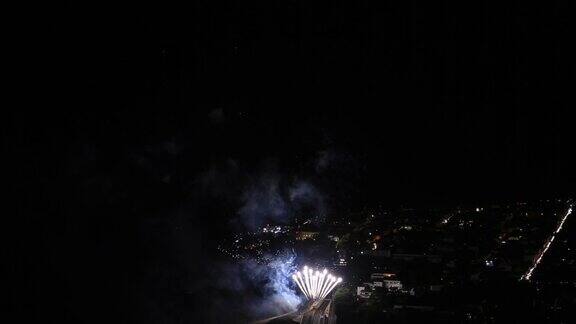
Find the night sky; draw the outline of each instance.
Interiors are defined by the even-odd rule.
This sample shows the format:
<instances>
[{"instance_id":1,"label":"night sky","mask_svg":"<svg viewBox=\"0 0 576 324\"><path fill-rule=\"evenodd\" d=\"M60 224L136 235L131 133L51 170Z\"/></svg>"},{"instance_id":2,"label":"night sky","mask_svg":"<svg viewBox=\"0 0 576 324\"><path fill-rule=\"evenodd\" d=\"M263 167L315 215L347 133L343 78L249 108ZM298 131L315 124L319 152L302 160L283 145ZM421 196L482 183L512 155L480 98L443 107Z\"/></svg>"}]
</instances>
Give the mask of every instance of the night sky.
<instances>
[{"instance_id":1,"label":"night sky","mask_svg":"<svg viewBox=\"0 0 576 324\"><path fill-rule=\"evenodd\" d=\"M13 53L18 102L4 118L5 172L16 209L4 227L11 251L9 274L19 277L10 291L13 309L23 320L65 323L135 322L140 323L179 323L201 318L206 303L192 277L206 273L197 260L210 260L214 240L237 228L235 220L246 183L258 183L260 176L273 174L282 187L305 179L322 192L327 216L378 205L389 207L451 205L573 196L574 192L576 156L574 152L574 60L572 23L575 4L558 1L535 4L524 1L465 4L461 1L272 1L105 2L43 3L15 25Z\"/></svg>"}]
</instances>

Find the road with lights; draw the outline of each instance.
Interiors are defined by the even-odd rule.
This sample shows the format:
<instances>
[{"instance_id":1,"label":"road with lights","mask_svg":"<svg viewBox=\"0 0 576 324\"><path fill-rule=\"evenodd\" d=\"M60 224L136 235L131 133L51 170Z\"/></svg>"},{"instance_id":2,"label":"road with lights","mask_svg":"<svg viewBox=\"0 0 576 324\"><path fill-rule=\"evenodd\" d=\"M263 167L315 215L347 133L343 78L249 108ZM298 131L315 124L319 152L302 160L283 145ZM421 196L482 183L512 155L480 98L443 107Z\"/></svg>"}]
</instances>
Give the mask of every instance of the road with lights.
<instances>
[{"instance_id":1,"label":"road with lights","mask_svg":"<svg viewBox=\"0 0 576 324\"><path fill-rule=\"evenodd\" d=\"M315 302L309 310L303 314L302 319L300 323L305 324L328 324L335 323L335 317L331 313L331 309L332 305L331 300L323 299Z\"/></svg>"},{"instance_id":2,"label":"road with lights","mask_svg":"<svg viewBox=\"0 0 576 324\"><path fill-rule=\"evenodd\" d=\"M542 259L550 247L554 240L557 234L561 231L566 220L572 211L572 206L570 206L567 212L563 217L556 228L554 232L546 242L543 248L539 253L533 264L525 274L523 274L520 280L524 280L529 281L531 278L533 273L540 263Z\"/></svg>"},{"instance_id":3,"label":"road with lights","mask_svg":"<svg viewBox=\"0 0 576 324\"><path fill-rule=\"evenodd\" d=\"M331 299L325 299L317 299L308 303L303 309L285 314L261 320L253 323L254 324L260 324L289 323L293 324L297 323L304 324L336 324L336 316L334 315L334 311Z\"/></svg>"}]
</instances>

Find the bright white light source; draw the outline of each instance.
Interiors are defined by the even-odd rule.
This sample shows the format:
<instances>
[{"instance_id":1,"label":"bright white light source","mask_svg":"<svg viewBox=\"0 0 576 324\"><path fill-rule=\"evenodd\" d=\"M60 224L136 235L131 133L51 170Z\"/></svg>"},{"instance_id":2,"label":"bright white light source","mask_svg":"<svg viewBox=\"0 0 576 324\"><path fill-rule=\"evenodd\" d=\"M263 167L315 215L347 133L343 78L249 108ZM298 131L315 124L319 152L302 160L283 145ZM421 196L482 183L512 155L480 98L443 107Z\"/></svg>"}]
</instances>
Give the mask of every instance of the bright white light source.
<instances>
[{"instance_id":1,"label":"bright white light source","mask_svg":"<svg viewBox=\"0 0 576 324\"><path fill-rule=\"evenodd\" d=\"M323 269L323 271L314 270L305 266L304 267L301 273L299 270L296 274L292 275L292 278L307 298L311 300L324 299L342 280L342 278L337 278L330 274L327 269Z\"/></svg>"}]
</instances>

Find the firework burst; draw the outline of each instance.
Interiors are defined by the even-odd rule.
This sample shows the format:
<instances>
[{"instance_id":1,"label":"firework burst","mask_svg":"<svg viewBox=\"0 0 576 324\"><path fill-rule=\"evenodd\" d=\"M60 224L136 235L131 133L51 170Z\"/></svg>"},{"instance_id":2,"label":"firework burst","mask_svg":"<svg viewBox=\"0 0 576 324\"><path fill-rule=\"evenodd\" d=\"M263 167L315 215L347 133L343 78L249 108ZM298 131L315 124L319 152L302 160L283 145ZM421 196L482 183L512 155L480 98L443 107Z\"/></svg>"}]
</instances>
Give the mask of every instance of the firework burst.
<instances>
[{"instance_id":1,"label":"firework burst","mask_svg":"<svg viewBox=\"0 0 576 324\"><path fill-rule=\"evenodd\" d=\"M303 270L299 271L291 276L306 297L310 300L316 300L325 298L342 280L342 278L336 277L331 274L325 269L321 272L304 266Z\"/></svg>"}]
</instances>

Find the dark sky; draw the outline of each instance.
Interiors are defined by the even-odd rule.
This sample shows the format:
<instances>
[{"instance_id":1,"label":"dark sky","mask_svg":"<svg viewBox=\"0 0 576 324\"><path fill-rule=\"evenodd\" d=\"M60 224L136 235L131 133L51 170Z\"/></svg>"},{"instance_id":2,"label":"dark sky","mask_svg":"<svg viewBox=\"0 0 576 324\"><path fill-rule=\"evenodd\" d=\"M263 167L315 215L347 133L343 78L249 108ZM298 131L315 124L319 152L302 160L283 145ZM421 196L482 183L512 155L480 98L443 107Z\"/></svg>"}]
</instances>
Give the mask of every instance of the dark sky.
<instances>
[{"instance_id":1,"label":"dark sky","mask_svg":"<svg viewBox=\"0 0 576 324\"><path fill-rule=\"evenodd\" d=\"M19 102L4 121L9 166L6 170L18 211L14 219L16 246L14 271L26 268L27 282L15 295L19 310L33 317L59 318L63 311L72 323L99 308L73 301L75 295L85 296L84 291L94 288L96 297L124 280L113 264L130 269L138 268L142 259L137 253L152 253L141 246L142 224L153 223L158 214L172 214L182 208L195 211L214 208L197 187L199 176L214 168L221 170L231 162L239 173L255 174L271 159L278 172L290 178L312 178L338 208L359 209L366 205L428 205L570 196L574 191L576 157L573 142L574 98L573 3L560 1L532 4L528 1L501 2L423 1L267 1L108 2L46 3L28 13L14 26L15 80ZM224 206L207 219L192 220L196 227L212 229L228 219L234 207ZM104 313L84 322L103 320L106 314L125 314L115 296ZM330 173L314 173L323 154L333 156ZM52 290L58 291L54 304L40 306ZM127 283L126 295L137 295ZM76 283L86 281L86 290ZM102 279L90 282L98 274Z\"/></svg>"},{"instance_id":2,"label":"dark sky","mask_svg":"<svg viewBox=\"0 0 576 324\"><path fill-rule=\"evenodd\" d=\"M30 142L34 134L46 133L42 138L53 146L56 157L75 153L79 146L102 146L109 150L127 151L132 146L172 140L197 151L189 170L199 169L219 159L231 158L250 164L271 157L280 158L290 168L323 150L332 149L353 156L363 168L360 192L372 202L388 200L410 204L455 199L502 198L559 194L571 189L574 155L571 145L574 69L569 23L571 6L567 4L532 5L521 2L502 4L417 3L321 2L306 4L293 1L230 2L194 1L184 4L136 3L112 6L101 3L69 4L55 10L44 26L34 24L32 49L26 54L37 92L31 100L42 98L43 107L52 107L37 115L20 110L15 121L22 133L15 139ZM36 115L38 124L28 119Z\"/></svg>"}]
</instances>

